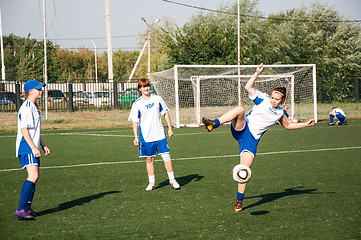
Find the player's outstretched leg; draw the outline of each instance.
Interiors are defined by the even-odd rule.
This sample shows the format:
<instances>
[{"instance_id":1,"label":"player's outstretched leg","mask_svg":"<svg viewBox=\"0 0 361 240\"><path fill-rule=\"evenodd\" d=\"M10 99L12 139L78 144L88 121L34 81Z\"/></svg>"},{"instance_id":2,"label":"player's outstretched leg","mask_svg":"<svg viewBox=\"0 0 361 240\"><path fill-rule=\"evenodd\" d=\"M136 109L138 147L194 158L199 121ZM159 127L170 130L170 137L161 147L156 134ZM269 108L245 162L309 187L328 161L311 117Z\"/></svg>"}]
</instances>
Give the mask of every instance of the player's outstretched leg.
<instances>
[{"instance_id":1,"label":"player's outstretched leg","mask_svg":"<svg viewBox=\"0 0 361 240\"><path fill-rule=\"evenodd\" d=\"M205 126L205 129L209 132L210 132L214 129L212 128L215 128L219 126L219 121L217 118L216 120L212 120L208 119L204 117L203 116L202 121ZM218 120L218 124L217 125L217 121L215 121Z\"/></svg>"}]
</instances>

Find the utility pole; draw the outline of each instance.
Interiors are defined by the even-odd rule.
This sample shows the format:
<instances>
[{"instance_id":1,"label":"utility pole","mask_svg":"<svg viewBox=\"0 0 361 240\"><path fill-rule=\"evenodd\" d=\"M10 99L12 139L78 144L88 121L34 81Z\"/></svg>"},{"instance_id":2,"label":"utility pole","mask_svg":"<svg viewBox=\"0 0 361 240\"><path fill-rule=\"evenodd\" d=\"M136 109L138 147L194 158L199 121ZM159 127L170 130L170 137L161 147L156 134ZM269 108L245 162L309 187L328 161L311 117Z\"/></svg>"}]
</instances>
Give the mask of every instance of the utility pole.
<instances>
[{"instance_id":1,"label":"utility pole","mask_svg":"<svg viewBox=\"0 0 361 240\"><path fill-rule=\"evenodd\" d=\"M95 51L94 49L95 53L95 76L96 84L98 82L97 71L97 49L95 44L91 39L91 43L93 44Z\"/></svg>"},{"instance_id":2,"label":"utility pole","mask_svg":"<svg viewBox=\"0 0 361 240\"><path fill-rule=\"evenodd\" d=\"M112 54L112 49L111 32L110 17L109 4L109 0L105 0L105 4L106 22L107 42L108 58L108 78L110 83L114 82L113 81L113 73Z\"/></svg>"},{"instance_id":3,"label":"utility pole","mask_svg":"<svg viewBox=\"0 0 361 240\"><path fill-rule=\"evenodd\" d=\"M147 26L147 38L143 47L139 55L135 65L132 70L131 74L130 74L128 82L130 82L134 74L140 60L142 56L147 45L148 45L148 73L150 73L150 60L151 62L150 53L151 53L150 48L150 39L151 31L150 26L147 22L143 16L141 19L143 21L144 21ZM160 19L158 18L152 23L154 24L160 21Z\"/></svg>"},{"instance_id":4,"label":"utility pole","mask_svg":"<svg viewBox=\"0 0 361 240\"><path fill-rule=\"evenodd\" d=\"M2 27L1 10L1 5L0 8L0 27L1 43L1 58L2 74L2 81L5 82L5 72L4 55L3 40Z\"/></svg>"},{"instance_id":5,"label":"utility pole","mask_svg":"<svg viewBox=\"0 0 361 240\"><path fill-rule=\"evenodd\" d=\"M47 68L47 46L46 41L47 43L46 34L46 11L45 0L43 0L43 18L44 24L43 22L44 28L44 81L46 85L45 86L45 98L44 96L45 102L45 119L48 119L48 100L47 102L48 96L48 85Z\"/></svg>"}]
</instances>

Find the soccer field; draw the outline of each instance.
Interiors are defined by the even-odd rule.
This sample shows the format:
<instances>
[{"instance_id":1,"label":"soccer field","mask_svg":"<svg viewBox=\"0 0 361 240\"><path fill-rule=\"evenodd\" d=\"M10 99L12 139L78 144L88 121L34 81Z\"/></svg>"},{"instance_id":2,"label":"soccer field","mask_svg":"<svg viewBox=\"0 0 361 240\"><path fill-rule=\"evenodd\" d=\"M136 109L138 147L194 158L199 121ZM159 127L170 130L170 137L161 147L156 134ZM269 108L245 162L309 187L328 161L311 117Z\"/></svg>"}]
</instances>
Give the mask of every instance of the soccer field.
<instances>
[{"instance_id":1,"label":"soccer field","mask_svg":"<svg viewBox=\"0 0 361 240\"><path fill-rule=\"evenodd\" d=\"M51 155L41 158L40 176L32 208L45 214L32 221L23 221L13 218L17 207L21 188L27 174L19 169L20 164L15 156L15 144L16 134L0 134L1 153L0 170L0 239L361 239L361 119L350 119L347 126L337 126L329 127L325 121L308 128L288 131L279 126L273 126L261 139L252 169L252 178L247 187L242 213L233 213L237 187L231 176L232 167L239 163L238 144L231 136L228 124L208 133L202 128L188 128L174 129L175 135L168 141L176 177L182 188L175 191L169 184L161 157L156 156L156 190L145 192L148 181L144 160L139 160L137 148L133 146L133 134L131 128L42 132L42 137L52 151Z\"/></svg>"}]
</instances>

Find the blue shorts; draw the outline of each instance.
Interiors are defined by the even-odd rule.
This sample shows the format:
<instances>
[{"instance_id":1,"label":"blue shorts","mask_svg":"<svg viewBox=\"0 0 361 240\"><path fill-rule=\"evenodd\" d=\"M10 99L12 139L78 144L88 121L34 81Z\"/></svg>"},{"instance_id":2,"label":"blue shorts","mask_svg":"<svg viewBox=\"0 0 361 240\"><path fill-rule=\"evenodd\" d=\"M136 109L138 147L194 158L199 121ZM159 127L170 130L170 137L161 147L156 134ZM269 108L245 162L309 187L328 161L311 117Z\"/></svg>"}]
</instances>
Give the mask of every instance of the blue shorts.
<instances>
[{"instance_id":1,"label":"blue shorts","mask_svg":"<svg viewBox=\"0 0 361 240\"><path fill-rule=\"evenodd\" d=\"M32 154L25 154L18 156L22 169L23 169L30 165L38 165L39 168L40 166L40 157L33 157L35 156L31 153Z\"/></svg>"},{"instance_id":2,"label":"blue shorts","mask_svg":"<svg viewBox=\"0 0 361 240\"><path fill-rule=\"evenodd\" d=\"M243 129L239 131L234 128L233 124L231 124L231 131L234 138L238 141L239 145L240 155L243 151L247 151L250 152L255 158L258 142L259 142L259 138L258 140L255 139L249 130L248 125L246 122L244 129L243 127Z\"/></svg>"},{"instance_id":3,"label":"blue shorts","mask_svg":"<svg viewBox=\"0 0 361 240\"><path fill-rule=\"evenodd\" d=\"M345 116L339 113L337 113L335 114L337 119L338 119L339 122L338 125L343 125L341 124L345 123L345 118L346 120Z\"/></svg>"},{"instance_id":4,"label":"blue shorts","mask_svg":"<svg viewBox=\"0 0 361 240\"><path fill-rule=\"evenodd\" d=\"M165 153L169 153L169 149L166 138L163 139L158 141L152 142L140 142L139 151L139 157L152 157L156 156L156 153L160 154Z\"/></svg>"}]
</instances>

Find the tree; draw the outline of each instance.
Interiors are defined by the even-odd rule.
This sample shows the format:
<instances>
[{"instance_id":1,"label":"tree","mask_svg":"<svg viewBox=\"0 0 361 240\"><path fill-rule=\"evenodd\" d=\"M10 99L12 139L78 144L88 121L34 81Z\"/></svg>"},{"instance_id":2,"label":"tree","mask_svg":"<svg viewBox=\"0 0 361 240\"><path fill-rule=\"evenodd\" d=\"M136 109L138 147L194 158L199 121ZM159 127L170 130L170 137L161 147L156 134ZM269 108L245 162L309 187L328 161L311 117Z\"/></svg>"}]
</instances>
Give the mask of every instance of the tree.
<instances>
[{"instance_id":1,"label":"tree","mask_svg":"<svg viewBox=\"0 0 361 240\"><path fill-rule=\"evenodd\" d=\"M23 81L30 79L43 79L44 51L44 46L43 41L38 41L35 39L31 39L29 34L26 38L22 38L12 34L3 37L4 43L4 55L6 67L6 75L8 80L12 80ZM47 41L47 51L49 63L55 56L55 49L58 47L53 45L51 41ZM53 77L52 71L48 71L49 77ZM49 64L50 68L47 69L52 69L53 65Z\"/></svg>"}]
</instances>

